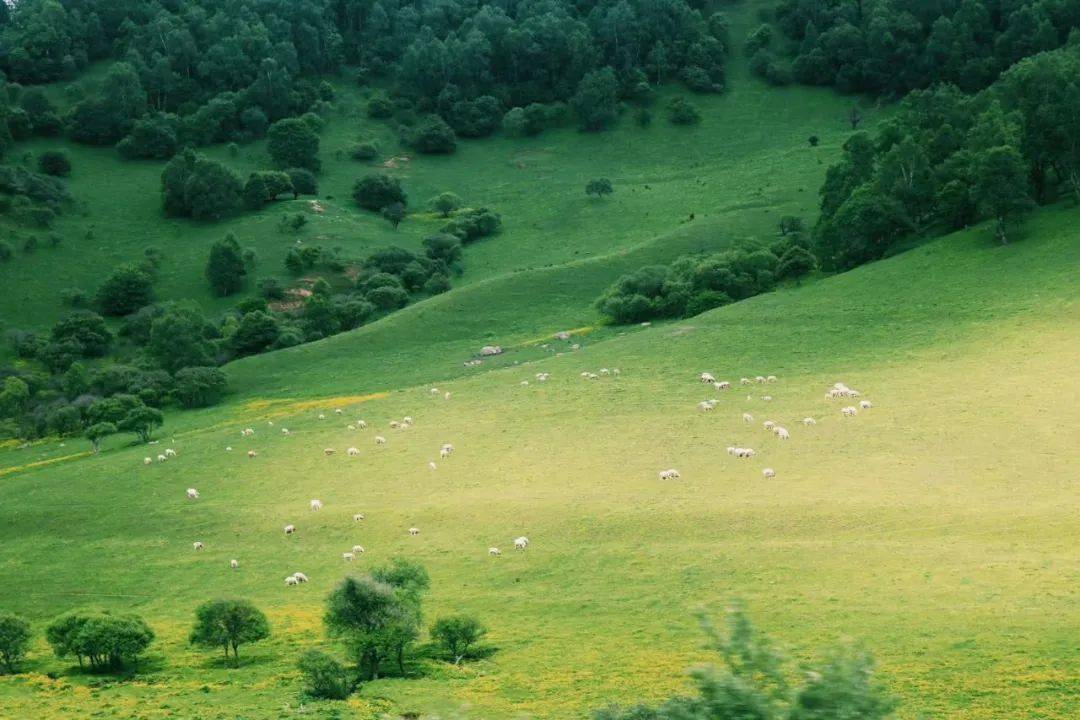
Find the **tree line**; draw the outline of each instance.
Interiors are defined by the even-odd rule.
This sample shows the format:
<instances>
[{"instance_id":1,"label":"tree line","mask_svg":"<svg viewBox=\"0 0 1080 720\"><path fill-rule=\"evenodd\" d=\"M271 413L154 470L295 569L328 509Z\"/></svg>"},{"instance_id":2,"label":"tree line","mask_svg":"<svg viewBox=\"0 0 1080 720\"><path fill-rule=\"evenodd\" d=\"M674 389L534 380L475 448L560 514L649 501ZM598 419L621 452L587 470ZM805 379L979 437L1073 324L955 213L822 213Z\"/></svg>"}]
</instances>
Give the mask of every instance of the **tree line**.
<instances>
[{"instance_id":1,"label":"tree line","mask_svg":"<svg viewBox=\"0 0 1080 720\"><path fill-rule=\"evenodd\" d=\"M939 83L951 83L966 92L975 92L992 84L1000 74L1023 58L1071 44L1071 36L1080 25L1080 0L943 0L935 2L914 3L901 0L780 0L761 26L752 32L745 45L755 71L777 85L793 81L805 84L833 86L844 92L865 92L897 97Z\"/></svg>"},{"instance_id":2,"label":"tree line","mask_svg":"<svg viewBox=\"0 0 1080 720\"><path fill-rule=\"evenodd\" d=\"M92 61L115 60L96 95L80 98L78 86L70 85L74 105L65 119L46 106L30 129L45 136L69 130L74 140L94 144L116 144L131 157L167 157L181 147L262 138L273 122L321 108L334 92L322 78L355 67L359 83L384 85L421 114L437 113L458 135L480 137L497 129L506 111L572 101L580 108L589 103L590 86L598 83L619 98L633 98L654 84L677 80L698 92L722 92L728 25L720 13L705 16L699 3L682 0L602 0L598 2L492 3L448 0L435 5L417 0L259 0L224 4L210 0L189 0L176 4L145 0L26 0L0 10L0 71L21 86L75 79ZM600 129L593 120L582 122L589 129Z\"/></svg>"},{"instance_id":3,"label":"tree line","mask_svg":"<svg viewBox=\"0 0 1080 720\"><path fill-rule=\"evenodd\" d=\"M413 661L423 630L422 600L431 583L424 566L399 557L361 577L345 577L327 597L324 624L330 638L339 643L353 663L349 666L327 652L311 649L302 654L298 661L307 695L327 699L345 699L364 681L376 679L392 669L401 676L407 675L407 662ZM96 610L76 610L53 619L44 629L44 637L57 659L75 659L80 670L97 673L133 673L157 635L140 615ZM241 599L214 599L198 605L188 639L191 646L222 652L225 666L240 667L240 648L270 638L272 629L264 613L249 601ZM487 630L480 621L469 615L455 614L438 617L428 628L431 649L425 655L457 664L486 652L481 644ZM17 673L28 656L34 637L32 625L24 618L0 612L0 672Z\"/></svg>"}]
</instances>

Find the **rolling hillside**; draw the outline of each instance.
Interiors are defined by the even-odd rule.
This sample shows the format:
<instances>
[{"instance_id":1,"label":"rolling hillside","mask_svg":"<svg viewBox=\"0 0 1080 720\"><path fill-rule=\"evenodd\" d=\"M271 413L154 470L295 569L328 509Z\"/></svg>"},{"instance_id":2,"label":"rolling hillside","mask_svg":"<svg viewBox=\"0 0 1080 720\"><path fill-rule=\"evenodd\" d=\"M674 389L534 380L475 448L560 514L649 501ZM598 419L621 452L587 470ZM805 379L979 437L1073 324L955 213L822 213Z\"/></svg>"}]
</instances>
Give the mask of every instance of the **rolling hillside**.
<instances>
[{"instance_id":1,"label":"rolling hillside","mask_svg":"<svg viewBox=\"0 0 1080 720\"><path fill-rule=\"evenodd\" d=\"M693 612L700 604L716 612L736 597L799 658L843 637L858 638L874 651L907 719L926 716L1064 718L1071 714L1080 618L1069 595L1078 575L1073 480L1077 449L1062 430L1080 421L1070 369L1078 349L1075 210L1040 212L1021 242L997 248L981 227L828 280L759 297L685 321L585 343L581 351L540 359L540 348L507 353L528 363L458 379L445 343L420 341L454 304L401 313L416 328L395 348L408 362L361 333L250 361L231 372L269 380L268 397L285 395L271 380L292 377L288 401L262 402L257 392L225 407L186 416L166 442L180 452L176 461L144 468L142 448L112 448L97 458L68 459L42 469L8 469L0 561L14 609L42 621L77 604L137 608L162 636L138 682L99 685L79 677L46 678L64 665L35 652L34 675L0 681L0 688L17 714L46 706L55 717L78 717L89 701L107 715L183 716L227 717L240 701L254 718L298 711L292 658L298 645L324 644L320 620L324 594L346 571L339 553L358 541L368 548L353 571L403 553L426 564L434 579L427 616L465 609L490 624L493 655L459 670L424 661L413 678L370 682L350 704L361 716L385 708L477 717L575 717L606 702L662 697L682 686L682 669L700 659ZM243 681L185 645L193 605L217 593L250 597L270 612L276 639L250 651ZM715 413L699 413L694 405L711 394L695 378L705 369L730 379L774 372L777 384L723 393ZM861 390L876 407L847 419L822 394L837 379ZM766 417L788 425L794 438L786 445L759 428ZM757 448L758 458L736 461L723 451L729 443ZM300 568L313 578L305 587L285 588L280 577ZM444 441L457 446L454 457L427 468ZM386 423L409 413L416 428L392 433ZM620 367L620 377L580 378L602 367ZM508 549L518 533L534 542L525 554ZM683 479L659 483L656 472L677 466ZM428 393L427 380L454 394L449 402ZM358 416L374 427L350 433L344 424ZM327 503L317 516L306 509L311 496ZM296 538L280 535L287 521L299 525ZM468 290L483 295L499 285L489 281ZM191 485L203 494L196 503L182 497ZM371 442L377 431L390 437L383 449ZM362 449L359 459L342 454L350 443ZM806 414L819 418L816 428L797 423ZM490 545L504 546L501 559L486 555Z\"/></svg>"}]
</instances>

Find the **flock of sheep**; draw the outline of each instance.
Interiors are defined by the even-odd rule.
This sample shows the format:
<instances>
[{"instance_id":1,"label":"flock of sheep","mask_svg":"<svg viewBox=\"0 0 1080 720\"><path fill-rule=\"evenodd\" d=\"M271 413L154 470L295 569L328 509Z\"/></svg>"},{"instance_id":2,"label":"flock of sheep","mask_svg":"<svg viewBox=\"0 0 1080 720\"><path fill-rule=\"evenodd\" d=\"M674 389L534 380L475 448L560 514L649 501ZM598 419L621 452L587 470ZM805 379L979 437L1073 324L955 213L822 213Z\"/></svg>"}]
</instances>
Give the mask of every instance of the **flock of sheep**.
<instances>
[{"instance_id":1,"label":"flock of sheep","mask_svg":"<svg viewBox=\"0 0 1080 720\"><path fill-rule=\"evenodd\" d=\"M861 393L852 389L842 382L836 382L825 395L827 400L842 398L859 398ZM710 385L717 390L731 390L733 386L730 381L722 380L718 381L711 372L702 372L699 376L699 381ZM791 437L790 431L772 420L767 420L762 423L765 430L772 433L780 440L788 441ZM758 452L752 448L729 446L725 449L728 454L740 459L753 458ZM858 407L846 406L841 409L841 416L852 417L858 414L859 410L870 410L874 405L868 400L860 400ZM742 386L752 386L756 384L769 384L777 382L777 377L773 375L752 378L742 377L738 383ZM711 398L698 403L696 407L705 412L713 411L719 404L719 399ZM659 479L664 480L678 479L682 477L676 469L666 469L659 472ZM761 472L765 478L773 478L777 475L773 468L767 467ZM808 416L802 419L802 424L808 427L817 425L816 419ZM752 413L744 412L742 418L747 423L754 422ZM773 399L771 395L761 395L761 401L769 402ZM748 402L753 399L753 395L747 395Z\"/></svg>"},{"instance_id":2,"label":"flock of sheep","mask_svg":"<svg viewBox=\"0 0 1080 720\"><path fill-rule=\"evenodd\" d=\"M340 557L346 562L351 562L366 551L362 545L353 545L351 550L343 552ZM400 421L394 420L389 423L390 429L404 431L413 426L413 417L405 416ZM295 586L308 581L308 576L301 572L296 572L284 578L286 586ZM520 551L526 550L530 543L528 537L520 536L513 540L514 548ZM440 448L439 454L442 459L448 459L454 451L454 444L444 443ZM156 457L160 463L172 458L177 457L177 452L170 447ZM345 426L352 431L367 429L369 423L361 419ZM312 512L322 511L325 505L319 498L310 499L309 507ZM197 488L189 487L186 491L187 500L200 500L201 494ZM291 523L284 526L284 534L289 537L297 532L297 526ZM246 427L240 431L241 437L250 438L256 434L254 428ZM501 556L501 550L497 547L489 547L488 554L494 557ZM201 541L192 542L194 551L205 550L205 544ZM359 448L349 447L346 454L352 457L360 455ZM378 435L374 439L376 445L384 445L388 442L384 436ZM352 516L354 523L366 520L364 513L357 513ZM408 534L413 537L420 535L420 530L416 527L409 527ZM241 563L235 558L230 560L230 567L234 570L239 569ZM322 452L327 456L335 455L336 450L327 446ZM290 437L291 431L287 428L281 428L281 435ZM438 395L442 393L437 388L430 388L430 395ZM249 450L246 455L252 459L258 455L254 450ZM152 457L146 457L143 464L150 465L155 461ZM542 381L547 379L548 373L542 373L537 377ZM324 421L327 417L326 413L319 413L317 418ZM437 466L432 460L428 466L434 470ZM343 410L337 409L333 412L338 415L343 414ZM450 399L450 392L445 392L444 399ZM233 448L227 445L225 450L230 453ZM268 426L274 426L274 421L267 421Z\"/></svg>"}]
</instances>

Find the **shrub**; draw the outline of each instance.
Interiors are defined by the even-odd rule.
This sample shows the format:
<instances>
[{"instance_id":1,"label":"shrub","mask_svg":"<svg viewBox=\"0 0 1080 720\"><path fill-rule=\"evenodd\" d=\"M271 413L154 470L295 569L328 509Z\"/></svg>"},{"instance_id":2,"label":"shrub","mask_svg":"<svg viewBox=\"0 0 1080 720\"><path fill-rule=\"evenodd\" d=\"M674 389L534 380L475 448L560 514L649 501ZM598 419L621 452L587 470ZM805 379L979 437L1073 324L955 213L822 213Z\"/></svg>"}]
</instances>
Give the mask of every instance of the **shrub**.
<instances>
[{"instance_id":1,"label":"shrub","mask_svg":"<svg viewBox=\"0 0 1080 720\"><path fill-rule=\"evenodd\" d=\"M290 179L292 186L292 190L295 196L304 195L316 195L318 192L318 182L316 176L309 170L302 168L291 168L286 171Z\"/></svg>"},{"instance_id":2,"label":"shrub","mask_svg":"<svg viewBox=\"0 0 1080 720\"><path fill-rule=\"evenodd\" d=\"M0 240L0 262L5 262L10 260L14 254L11 246L6 240Z\"/></svg>"},{"instance_id":3,"label":"shrub","mask_svg":"<svg viewBox=\"0 0 1080 720\"><path fill-rule=\"evenodd\" d=\"M80 350L80 354L90 357L101 357L106 353L113 337L101 316L88 310L79 310L69 314L56 323L52 328L51 335L54 342L70 341L76 343Z\"/></svg>"},{"instance_id":4,"label":"shrub","mask_svg":"<svg viewBox=\"0 0 1080 720\"><path fill-rule=\"evenodd\" d=\"M352 159L364 161L374 159L378 154L378 148L375 142L369 141L353 144L349 150L349 155Z\"/></svg>"},{"instance_id":5,"label":"shrub","mask_svg":"<svg viewBox=\"0 0 1080 720\"><path fill-rule=\"evenodd\" d=\"M79 288L67 288L60 291L60 297L62 304L71 307L84 307L88 301L88 295L85 291Z\"/></svg>"},{"instance_id":6,"label":"shrub","mask_svg":"<svg viewBox=\"0 0 1080 720\"><path fill-rule=\"evenodd\" d=\"M451 213L461 207L463 203L462 199L456 194L452 192L446 191L434 197L430 202L430 206L444 218L449 217Z\"/></svg>"},{"instance_id":7,"label":"shrub","mask_svg":"<svg viewBox=\"0 0 1080 720\"><path fill-rule=\"evenodd\" d=\"M314 697L329 699L342 700L348 697L352 688L346 669L340 662L325 653L315 650L309 650L302 655L298 665L304 679L304 691Z\"/></svg>"},{"instance_id":8,"label":"shrub","mask_svg":"<svg viewBox=\"0 0 1080 720\"><path fill-rule=\"evenodd\" d=\"M312 127L313 123L302 118L287 118L276 122L270 126L267 136L267 150L276 165L283 168L298 167L317 172L320 168L320 162L318 157L319 139L316 129Z\"/></svg>"},{"instance_id":9,"label":"shrub","mask_svg":"<svg viewBox=\"0 0 1080 720\"><path fill-rule=\"evenodd\" d=\"M451 290L451 282L449 277L443 273L433 273L423 285L423 291L431 295L439 294Z\"/></svg>"},{"instance_id":10,"label":"shrub","mask_svg":"<svg viewBox=\"0 0 1080 720\"><path fill-rule=\"evenodd\" d=\"M103 313L110 316L120 316L127 315L150 303L153 295L152 281L149 275L141 268L132 264L119 266L102 285L97 292L97 301Z\"/></svg>"},{"instance_id":11,"label":"shrub","mask_svg":"<svg viewBox=\"0 0 1080 720\"><path fill-rule=\"evenodd\" d=\"M258 280L256 284L259 292L263 297L269 300L277 300L282 299L285 295L285 289L277 278L271 277L263 277Z\"/></svg>"},{"instance_id":12,"label":"shrub","mask_svg":"<svg viewBox=\"0 0 1080 720\"><path fill-rule=\"evenodd\" d=\"M378 94L371 97L367 104L367 113L370 118L377 119L385 119L393 116L395 109L394 105L389 98L382 94Z\"/></svg>"},{"instance_id":13,"label":"shrub","mask_svg":"<svg viewBox=\"0 0 1080 720\"><path fill-rule=\"evenodd\" d=\"M217 242L212 246L205 270L205 275L213 292L217 295L224 297L232 294L241 288L246 271L241 249L235 237L230 233L223 239Z\"/></svg>"},{"instance_id":14,"label":"shrub","mask_svg":"<svg viewBox=\"0 0 1080 720\"><path fill-rule=\"evenodd\" d=\"M432 260L441 261L450 266L460 260L462 253L462 247L461 242L456 236L448 234L440 234L427 238L423 242L426 256Z\"/></svg>"},{"instance_id":15,"label":"shrub","mask_svg":"<svg viewBox=\"0 0 1080 720\"><path fill-rule=\"evenodd\" d=\"M352 196L362 208L375 211L379 211L383 208L396 202L407 205L407 197L397 178L380 173L370 175L357 180L352 191Z\"/></svg>"},{"instance_id":16,"label":"shrub","mask_svg":"<svg viewBox=\"0 0 1080 720\"><path fill-rule=\"evenodd\" d=\"M613 187L611 181L606 178L597 178L589 181L586 186L585 190L587 195L601 197L607 194L613 193Z\"/></svg>"},{"instance_id":17,"label":"shrub","mask_svg":"<svg viewBox=\"0 0 1080 720\"><path fill-rule=\"evenodd\" d=\"M701 118L700 113L695 106L682 98L675 98L668 104L668 111L669 119L673 124L680 125L688 125L700 123Z\"/></svg>"},{"instance_id":18,"label":"shrub","mask_svg":"<svg viewBox=\"0 0 1080 720\"><path fill-rule=\"evenodd\" d=\"M227 377L220 369L212 367L186 367L176 372L174 394L181 405L187 408L206 407L220 402L227 390Z\"/></svg>"},{"instance_id":19,"label":"shrub","mask_svg":"<svg viewBox=\"0 0 1080 720\"><path fill-rule=\"evenodd\" d=\"M191 643L205 647L223 648L227 663L231 647L235 664L239 666L238 649L240 645L247 644L265 639L270 636L269 625L264 614L248 601L242 600L219 600L203 603L196 609L196 623L190 634L189 639Z\"/></svg>"},{"instance_id":20,"label":"shrub","mask_svg":"<svg viewBox=\"0 0 1080 720\"><path fill-rule=\"evenodd\" d=\"M475 240L498 232L501 226L501 219L500 215L486 208L476 208L460 212L447 224L439 231L457 237L464 245Z\"/></svg>"},{"instance_id":21,"label":"shrub","mask_svg":"<svg viewBox=\"0 0 1080 720\"><path fill-rule=\"evenodd\" d=\"M48 150L41 153L38 157L38 167L41 173L53 176L66 176L70 174L72 168L69 156L64 151L56 150Z\"/></svg>"},{"instance_id":22,"label":"shrub","mask_svg":"<svg viewBox=\"0 0 1080 720\"><path fill-rule=\"evenodd\" d=\"M11 614L0 614L0 663L7 672L12 673L16 671L18 663L24 658L29 646L32 635L29 622L22 618Z\"/></svg>"},{"instance_id":23,"label":"shrub","mask_svg":"<svg viewBox=\"0 0 1080 720\"><path fill-rule=\"evenodd\" d=\"M408 301L408 293L404 288L388 286L374 288L366 294L367 300L380 309L386 311L390 311L398 309L404 306Z\"/></svg>"},{"instance_id":24,"label":"shrub","mask_svg":"<svg viewBox=\"0 0 1080 720\"><path fill-rule=\"evenodd\" d=\"M119 142L116 148L124 158L161 159L172 157L178 149L178 134L179 119L174 115L156 114L136 120L129 135Z\"/></svg>"},{"instance_id":25,"label":"shrub","mask_svg":"<svg viewBox=\"0 0 1080 720\"><path fill-rule=\"evenodd\" d=\"M411 146L420 153L433 154L448 154L455 151L457 140L453 130L440 116L432 115L410 133L409 141Z\"/></svg>"}]
</instances>

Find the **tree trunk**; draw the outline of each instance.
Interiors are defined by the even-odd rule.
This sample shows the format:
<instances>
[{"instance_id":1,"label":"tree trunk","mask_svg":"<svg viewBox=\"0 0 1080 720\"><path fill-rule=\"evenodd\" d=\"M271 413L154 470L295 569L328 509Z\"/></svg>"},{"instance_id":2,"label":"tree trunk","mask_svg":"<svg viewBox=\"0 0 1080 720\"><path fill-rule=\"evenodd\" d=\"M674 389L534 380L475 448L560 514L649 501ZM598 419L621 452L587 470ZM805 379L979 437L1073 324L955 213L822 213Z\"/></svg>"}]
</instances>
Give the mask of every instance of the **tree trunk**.
<instances>
[{"instance_id":1,"label":"tree trunk","mask_svg":"<svg viewBox=\"0 0 1080 720\"><path fill-rule=\"evenodd\" d=\"M1002 245L1007 245L1008 241L1006 231L1006 223L1004 217L999 217L997 223L996 233Z\"/></svg>"},{"instance_id":2,"label":"tree trunk","mask_svg":"<svg viewBox=\"0 0 1080 720\"><path fill-rule=\"evenodd\" d=\"M240 663L238 655L238 644L233 642L232 647L234 662L235 667L239 667Z\"/></svg>"}]
</instances>

